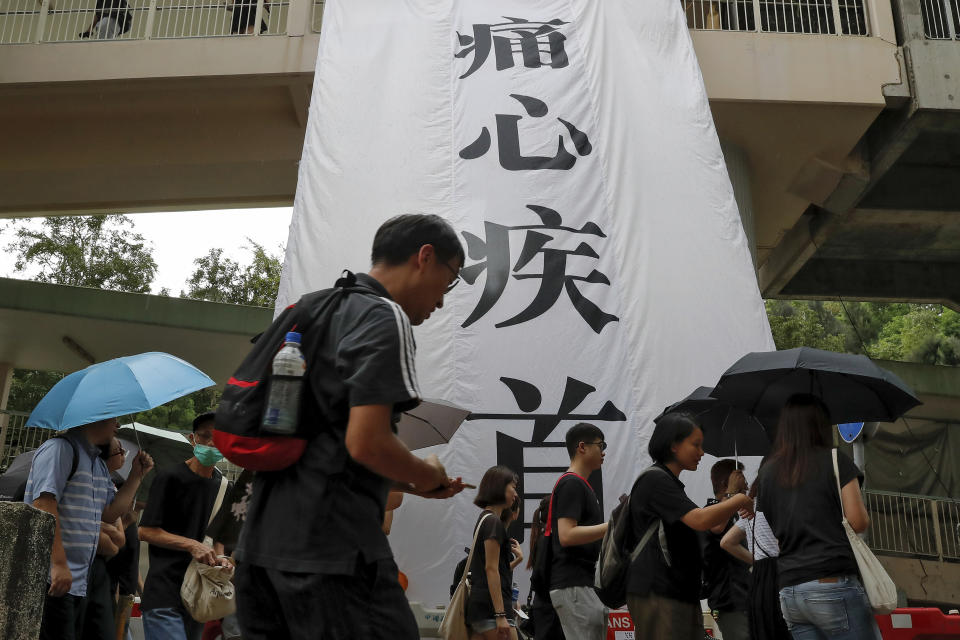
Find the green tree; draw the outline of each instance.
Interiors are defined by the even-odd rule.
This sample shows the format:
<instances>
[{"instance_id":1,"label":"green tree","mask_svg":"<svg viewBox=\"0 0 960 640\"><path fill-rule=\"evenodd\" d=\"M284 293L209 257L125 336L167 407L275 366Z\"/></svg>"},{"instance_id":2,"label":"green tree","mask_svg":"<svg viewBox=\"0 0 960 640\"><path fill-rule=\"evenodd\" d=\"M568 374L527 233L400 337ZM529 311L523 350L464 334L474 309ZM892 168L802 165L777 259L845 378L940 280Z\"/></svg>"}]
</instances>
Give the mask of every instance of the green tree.
<instances>
[{"instance_id":1,"label":"green tree","mask_svg":"<svg viewBox=\"0 0 960 640\"><path fill-rule=\"evenodd\" d=\"M829 319L824 315L830 312L805 301L767 300L766 307L768 318L775 343L779 350L805 346L834 351L844 351L845 339L842 330L837 328L835 319L831 313Z\"/></svg>"},{"instance_id":2,"label":"green tree","mask_svg":"<svg viewBox=\"0 0 960 640\"><path fill-rule=\"evenodd\" d=\"M60 372L19 369L15 369L8 398L7 410L30 413L43 397L64 375Z\"/></svg>"},{"instance_id":3,"label":"green tree","mask_svg":"<svg viewBox=\"0 0 960 640\"><path fill-rule=\"evenodd\" d=\"M15 239L7 248L16 253L15 271L36 270L30 278L41 282L143 293L149 292L157 267L152 255L152 248L141 235L133 231L133 221L125 215L98 215L94 216L69 216L45 218L39 229L24 220L15 221Z\"/></svg>"},{"instance_id":4,"label":"green tree","mask_svg":"<svg viewBox=\"0 0 960 640\"><path fill-rule=\"evenodd\" d=\"M212 387L207 389L203 389L150 410L137 413L135 417L136 421L150 426L187 431L191 430L194 418L202 413L215 410L220 398L221 392L218 387Z\"/></svg>"},{"instance_id":5,"label":"green tree","mask_svg":"<svg viewBox=\"0 0 960 640\"><path fill-rule=\"evenodd\" d=\"M249 243L247 249L253 254L249 264L243 265L223 255L223 250L219 248L210 249L207 254L194 260L195 270L187 282L187 290L181 293L182 297L225 303L265 307L272 307L277 294L282 268L280 256L268 253L263 246L247 238Z\"/></svg>"}]
</instances>

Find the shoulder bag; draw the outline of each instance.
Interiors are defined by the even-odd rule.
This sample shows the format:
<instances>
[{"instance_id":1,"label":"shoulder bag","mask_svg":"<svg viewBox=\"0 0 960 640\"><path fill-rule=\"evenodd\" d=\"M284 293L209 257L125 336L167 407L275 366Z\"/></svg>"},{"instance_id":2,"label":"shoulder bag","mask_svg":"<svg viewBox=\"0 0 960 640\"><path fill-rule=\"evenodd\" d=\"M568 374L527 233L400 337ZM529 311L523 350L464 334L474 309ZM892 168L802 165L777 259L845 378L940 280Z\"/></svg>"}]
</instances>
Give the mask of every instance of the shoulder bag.
<instances>
[{"instance_id":1,"label":"shoulder bag","mask_svg":"<svg viewBox=\"0 0 960 640\"><path fill-rule=\"evenodd\" d=\"M471 568L473 555L475 550L480 529L484 521L493 514L487 513L477 525L470 551L461 579L451 599L439 628L439 636L444 640L468 640L470 636L465 619L466 602L469 597L471 586L468 578Z\"/></svg>"},{"instance_id":2,"label":"shoulder bag","mask_svg":"<svg viewBox=\"0 0 960 640\"><path fill-rule=\"evenodd\" d=\"M842 523L857 563L862 582L870 603L875 614L879 615L888 614L897 608L897 592L896 585L889 576L882 565L862 539L854 531L843 513L842 493L839 476L837 449L833 448L832 453L834 474L840 499L842 518Z\"/></svg>"},{"instance_id":3,"label":"shoulder bag","mask_svg":"<svg viewBox=\"0 0 960 640\"><path fill-rule=\"evenodd\" d=\"M234 571L233 567L211 566L191 558L180 591L181 599L188 613L198 622L207 622L220 619L235 612L236 606L232 581ZM207 524L208 528L219 511L224 499L228 484L226 477L221 477L221 483ZM203 541L206 546L213 546L213 541L210 536L206 536Z\"/></svg>"}]
</instances>

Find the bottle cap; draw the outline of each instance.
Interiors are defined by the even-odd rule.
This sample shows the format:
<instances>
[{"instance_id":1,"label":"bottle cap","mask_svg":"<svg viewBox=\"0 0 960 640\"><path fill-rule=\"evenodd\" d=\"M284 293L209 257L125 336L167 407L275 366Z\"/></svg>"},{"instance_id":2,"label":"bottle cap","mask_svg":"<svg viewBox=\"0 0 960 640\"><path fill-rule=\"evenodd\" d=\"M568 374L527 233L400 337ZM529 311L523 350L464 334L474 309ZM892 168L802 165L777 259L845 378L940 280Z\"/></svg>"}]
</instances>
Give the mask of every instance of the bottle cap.
<instances>
[{"instance_id":1,"label":"bottle cap","mask_svg":"<svg viewBox=\"0 0 960 640\"><path fill-rule=\"evenodd\" d=\"M296 332L288 332L286 335L285 342L288 343L293 342L291 343L301 344L301 339L302 337L300 333Z\"/></svg>"}]
</instances>

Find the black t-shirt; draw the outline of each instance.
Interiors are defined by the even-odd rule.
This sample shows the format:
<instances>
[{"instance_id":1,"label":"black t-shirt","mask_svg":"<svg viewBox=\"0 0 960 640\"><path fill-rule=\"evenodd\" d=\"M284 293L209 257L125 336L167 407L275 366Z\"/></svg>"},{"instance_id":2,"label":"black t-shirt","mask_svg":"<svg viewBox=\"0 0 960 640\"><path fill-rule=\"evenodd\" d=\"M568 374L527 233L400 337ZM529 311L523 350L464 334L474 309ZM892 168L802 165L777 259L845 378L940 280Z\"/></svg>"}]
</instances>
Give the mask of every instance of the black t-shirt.
<instances>
[{"instance_id":1,"label":"black t-shirt","mask_svg":"<svg viewBox=\"0 0 960 640\"><path fill-rule=\"evenodd\" d=\"M257 473L235 556L240 561L277 570L325 574L354 575L358 564L392 558L391 548L381 528L391 481L356 463L347 453L345 438L350 407L368 405L392 405L395 412L405 411L419 404L419 392L414 365L415 345L408 317L378 281L365 274L357 274L357 284L370 293L348 293L325 326L303 331L302 347L307 367L306 402L316 403L312 414L318 417L303 455L296 463L281 471Z\"/></svg>"},{"instance_id":2,"label":"black t-shirt","mask_svg":"<svg viewBox=\"0 0 960 640\"><path fill-rule=\"evenodd\" d=\"M731 518L725 526L722 533L716 534L709 530L701 533L703 540L703 581L709 606L712 610L723 611L748 611L748 596L750 581L749 566L720 547L721 538L735 525L735 519ZM710 499L706 505L718 504L716 499Z\"/></svg>"},{"instance_id":3,"label":"black t-shirt","mask_svg":"<svg viewBox=\"0 0 960 640\"><path fill-rule=\"evenodd\" d=\"M136 594L139 586L139 558L140 544L138 536L138 526L136 522L132 522L124 531L125 537L125 542L116 555L107 560L107 570L111 580L111 589L118 587L121 595Z\"/></svg>"},{"instance_id":4,"label":"black t-shirt","mask_svg":"<svg viewBox=\"0 0 960 640\"><path fill-rule=\"evenodd\" d=\"M670 556L671 566L666 564L659 533L655 532L629 570L627 586L627 593L644 596L651 593L685 602L699 602L702 566L700 542L697 532L683 523L680 519L697 507L684 492L684 485L664 465L654 465L658 467L641 475L635 483L630 495L630 520L632 525L628 539L631 546L638 543L652 523L658 520L663 521L666 549Z\"/></svg>"},{"instance_id":5,"label":"black t-shirt","mask_svg":"<svg viewBox=\"0 0 960 640\"><path fill-rule=\"evenodd\" d=\"M485 540L495 540L500 546L498 568L500 579L500 588L504 610L512 619L512 589L510 564L512 556L506 528L501 520L494 514L485 510L478 519L478 523L484 515L489 514L480 525L470 570L471 590L466 609L466 619L468 623L483 620L493 619L495 612L489 590L486 572L486 555Z\"/></svg>"},{"instance_id":6,"label":"black t-shirt","mask_svg":"<svg viewBox=\"0 0 960 640\"><path fill-rule=\"evenodd\" d=\"M252 491L255 472L245 469L237 479L224 501L218 513L206 533L216 542L223 543L225 555L231 555L236 547L240 532L246 517L247 508Z\"/></svg>"},{"instance_id":7,"label":"black t-shirt","mask_svg":"<svg viewBox=\"0 0 960 640\"><path fill-rule=\"evenodd\" d=\"M599 556L601 545L600 540L588 544L563 547L559 543L558 519L569 518L576 520L578 526L588 526L602 524L603 518L598 498L586 481L575 475L568 475L559 481L553 493L551 528L552 551L553 557L550 572L550 588L554 589L578 586L594 586L595 568Z\"/></svg>"},{"instance_id":8,"label":"black t-shirt","mask_svg":"<svg viewBox=\"0 0 960 640\"><path fill-rule=\"evenodd\" d=\"M763 512L780 545L780 554L778 559L779 587L783 588L822 578L857 574L857 564L842 524L841 503L834 474L831 450L823 447L815 452L799 485L795 487L783 487L777 478L781 463L775 458L764 465L759 475L758 510ZM862 475L851 459L839 451L838 464L841 487Z\"/></svg>"},{"instance_id":9,"label":"black t-shirt","mask_svg":"<svg viewBox=\"0 0 960 640\"><path fill-rule=\"evenodd\" d=\"M193 472L186 463L180 463L159 470L151 486L146 507L141 518L140 527L158 527L169 533L199 541L203 540L221 482L221 474L215 469L212 478L205 478ZM181 606L180 590L186 570L192 557L189 552L164 548L157 545L149 545L149 570L145 580L141 609L148 610Z\"/></svg>"}]
</instances>

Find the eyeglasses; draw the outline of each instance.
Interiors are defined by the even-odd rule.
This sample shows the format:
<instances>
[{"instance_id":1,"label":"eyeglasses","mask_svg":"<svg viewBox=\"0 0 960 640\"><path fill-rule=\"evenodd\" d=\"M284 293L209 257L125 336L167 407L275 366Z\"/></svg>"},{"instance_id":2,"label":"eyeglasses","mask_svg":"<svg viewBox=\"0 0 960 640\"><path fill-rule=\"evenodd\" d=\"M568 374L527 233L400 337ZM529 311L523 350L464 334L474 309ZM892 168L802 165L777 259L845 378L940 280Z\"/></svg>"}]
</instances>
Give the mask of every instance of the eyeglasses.
<instances>
[{"instance_id":1,"label":"eyeglasses","mask_svg":"<svg viewBox=\"0 0 960 640\"><path fill-rule=\"evenodd\" d=\"M108 457L112 457L118 455L126 455L127 451L125 449L121 448L119 451L111 452Z\"/></svg>"},{"instance_id":2,"label":"eyeglasses","mask_svg":"<svg viewBox=\"0 0 960 640\"><path fill-rule=\"evenodd\" d=\"M605 441L601 441L597 442L593 442L585 443L583 444L591 445L595 445L599 446L601 451L605 451L607 449L608 445Z\"/></svg>"},{"instance_id":3,"label":"eyeglasses","mask_svg":"<svg viewBox=\"0 0 960 640\"><path fill-rule=\"evenodd\" d=\"M447 263L440 261L455 277L453 281L449 285L446 289L444 293L449 293L461 280L460 273Z\"/></svg>"}]
</instances>

